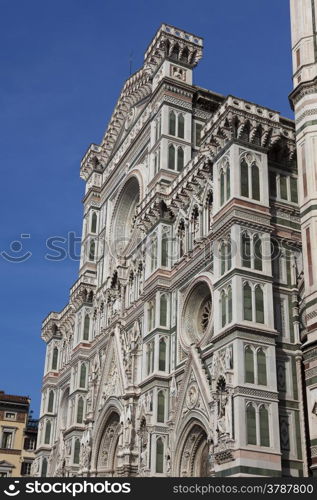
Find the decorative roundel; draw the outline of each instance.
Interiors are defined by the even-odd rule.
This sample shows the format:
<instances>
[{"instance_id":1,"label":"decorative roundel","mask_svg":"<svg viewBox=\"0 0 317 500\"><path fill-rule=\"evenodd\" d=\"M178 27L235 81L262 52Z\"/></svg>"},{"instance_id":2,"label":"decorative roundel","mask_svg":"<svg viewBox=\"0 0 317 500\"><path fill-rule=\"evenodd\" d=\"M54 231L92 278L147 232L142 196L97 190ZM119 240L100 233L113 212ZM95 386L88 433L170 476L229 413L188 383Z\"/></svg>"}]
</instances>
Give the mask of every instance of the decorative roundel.
<instances>
[{"instance_id":1,"label":"decorative roundel","mask_svg":"<svg viewBox=\"0 0 317 500\"><path fill-rule=\"evenodd\" d=\"M211 328L212 316L212 299L210 287L206 281L200 281L195 284L185 300L182 313L182 324L181 333L183 341L187 347L193 343L198 344L209 334Z\"/></svg>"},{"instance_id":2,"label":"decorative roundel","mask_svg":"<svg viewBox=\"0 0 317 500\"><path fill-rule=\"evenodd\" d=\"M199 394L198 389L196 382L192 382L188 388L186 395L186 406L190 409L194 408L196 406L198 399Z\"/></svg>"},{"instance_id":3,"label":"decorative roundel","mask_svg":"<svg viewBox=\"0 0 317 500\"><path fill-rule=\"evenodd\" d=\"M114 249L117 255L122 255L127 246L131 240L135 227L135 218L140 196L140 188L139 183L136 177L131 177L125 185L121 193L117 202L117 206L114 211L115 215L113 225L112 238Z\"/></svg>"}]
</instances>

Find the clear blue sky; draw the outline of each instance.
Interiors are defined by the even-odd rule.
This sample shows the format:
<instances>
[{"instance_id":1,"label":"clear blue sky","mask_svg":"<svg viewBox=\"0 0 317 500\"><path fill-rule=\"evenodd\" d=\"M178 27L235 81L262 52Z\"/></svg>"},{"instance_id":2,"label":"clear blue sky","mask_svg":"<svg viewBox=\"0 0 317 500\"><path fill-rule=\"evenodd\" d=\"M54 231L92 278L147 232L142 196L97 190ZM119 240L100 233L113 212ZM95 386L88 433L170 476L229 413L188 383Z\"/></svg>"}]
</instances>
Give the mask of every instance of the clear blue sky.
<instances>
[{"instance_id":1,"label":"clear blue sky","mask_svg":"<svg viewBox=\"0 0 317 500\"><path fill-rule=\"evenodd\" d=\"M45 344L40 339L41 322L50 311L62 309L68 300L69 288L77 277L78 262L68 259L58 262L45 260L47 238L55 235L66 236L69 231L81 232L83 183L79 178L80 161L90 143L100 141L124 81L129 75L129 55L133 52L133 72L142 65L144 51L162 21L205 37L204 57L195 71L195 83L223 94L232 94L277 110L286 116L292 117L288 102L291 83L290 37L288 0L173 0L144 1L140 0L0 0L0 106L1 226L0 251L16 257L22 256L25 251L31 251L33 255L23 263L11 263L0 256L1 280L0 295L0 391L31 396L35 417L38 413ZM20 251L17 244L10 251L10 244L13 240L22 242L24 247ZM21 234L30 234L30 239L21 239Z\"/></svg>"}]
</instances>

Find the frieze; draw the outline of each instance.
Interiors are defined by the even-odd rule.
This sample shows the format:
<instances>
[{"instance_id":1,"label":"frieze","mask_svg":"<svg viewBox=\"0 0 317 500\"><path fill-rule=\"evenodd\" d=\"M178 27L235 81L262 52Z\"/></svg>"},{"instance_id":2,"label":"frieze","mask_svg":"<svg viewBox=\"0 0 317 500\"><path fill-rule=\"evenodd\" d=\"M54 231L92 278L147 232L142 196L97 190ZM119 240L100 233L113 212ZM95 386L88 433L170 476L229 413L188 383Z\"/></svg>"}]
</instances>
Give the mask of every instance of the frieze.
<instances>
[{"instance_id":1,"label":"frieze","mask_svg":"<svg viewBox=\"0 0 317 500\"><path fill-rule=\"evenodd\" d=\"M175 97L168 95L164 95L163 100L166 102L178 107L184 108L190 111L192 110L192 103L185 100L178 99Z\"/></svg>"},{"instance_id":2,"label":"frieze","mask_svg":"<svg viewBox=\"0 0 317 500\"><path fill-rule=\"evenodd\" d=\"M310 369L306 370L305 371L305 378L308 379L314 376L317 376L317 366Z\"/></svg>"},{"instance_id":3,"label":"frieze","mask_svg":"<svg viewBox=\"0 0 317 500\"><path fill-rule=\"evenodd\" d=\"M237 395L254 396L252 397L261 398L272 399L277 401L278 399L278 394L275 392L266 391L258 389L245 387L243 386L238 386L234 388L234 394Z\"/></svg>"}]
</instances>

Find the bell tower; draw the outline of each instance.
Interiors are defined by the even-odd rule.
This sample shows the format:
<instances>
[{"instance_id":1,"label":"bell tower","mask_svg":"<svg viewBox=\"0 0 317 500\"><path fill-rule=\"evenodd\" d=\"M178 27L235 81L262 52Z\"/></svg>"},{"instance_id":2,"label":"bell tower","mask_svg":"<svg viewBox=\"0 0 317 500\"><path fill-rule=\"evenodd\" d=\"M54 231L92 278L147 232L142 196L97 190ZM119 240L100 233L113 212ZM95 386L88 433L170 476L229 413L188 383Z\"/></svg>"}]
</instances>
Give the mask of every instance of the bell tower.
<instances>
[{"instance_id":1,"label":"bell tower","mask_svg":"<svg viewBox=\"0 0 317 500\"><path fill-rule=\"evenodd\" d=\"M311 470L313 475L317 475L317 329L317 23L317 0L291 0L292 55L293 65L293 79L294 89L290 96L290 100L295 113L299 185L299 198L303 251L304 286L302 294L302 300L301 312L303 328L301 333L305 378L311 459Z\"/></svg>"}]
</instances>

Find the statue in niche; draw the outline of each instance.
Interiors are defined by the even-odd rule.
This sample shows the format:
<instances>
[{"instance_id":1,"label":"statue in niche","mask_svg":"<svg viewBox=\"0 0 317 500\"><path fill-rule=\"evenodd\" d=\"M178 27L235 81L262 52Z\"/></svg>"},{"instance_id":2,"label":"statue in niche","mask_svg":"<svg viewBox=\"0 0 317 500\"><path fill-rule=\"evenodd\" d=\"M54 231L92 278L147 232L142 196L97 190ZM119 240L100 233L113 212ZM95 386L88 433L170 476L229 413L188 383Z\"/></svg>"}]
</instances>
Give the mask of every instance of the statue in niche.
<instances>
[{"instance_id":1,"label":"statue in niche","mask_svg":"<svg viewBox=\"0 0 317 500\"><path fill-rule=\"evenodd\" d=\"M82 437L81 442L81 457L80 461L82 468L88 469L89 468L91 452L91 438L90 429L86 429Z\"/></svg>"},{"instance_id":2,"label":"statue in niche","mask_svg":"<svg viewBox=\"0 0 317 500\"><path fill-rule=\"evenodd\" d=\"M168 446L166 452L165 458L166 456L166 473L170 473L171 471L171 454L170 449Z\"/></svg>"},{"instance_id":3,"label":"statue in niche","mask_svg":"<svg viewBox=\"0 0 317 500\"><path fill-rule=\"evenodd\" d=\"M217 420L216 430L217 430L219 437L223 436L227 436L232 438L232 399L231 394L228 393L226 386L225 379L221 378L218 383L217 395L218 397Z\"/></svg>"},{"instance_id":4,"label":"statue in niche","mask_svg":"<svg viewBox=\"0 0 317 500\"><path fill-rule=\"evenodd\" d=\"M144 417L141 422L140 431L139 430L140 440L140 466L143 471L148 465L148 453L149 435L146 423L146 419Z\"/></svg>"},{"instance_id":5,"label":"statue in niche","mask_svg":"<svg viewBox=\"0 0 317 500\"><path fill-rule=\"evenodd\" d=\"M225 351L225 366L227 370L228 370L232 369L233 365L232 352L232 346L228 346Z\"/></svg>"}]
</instances>

